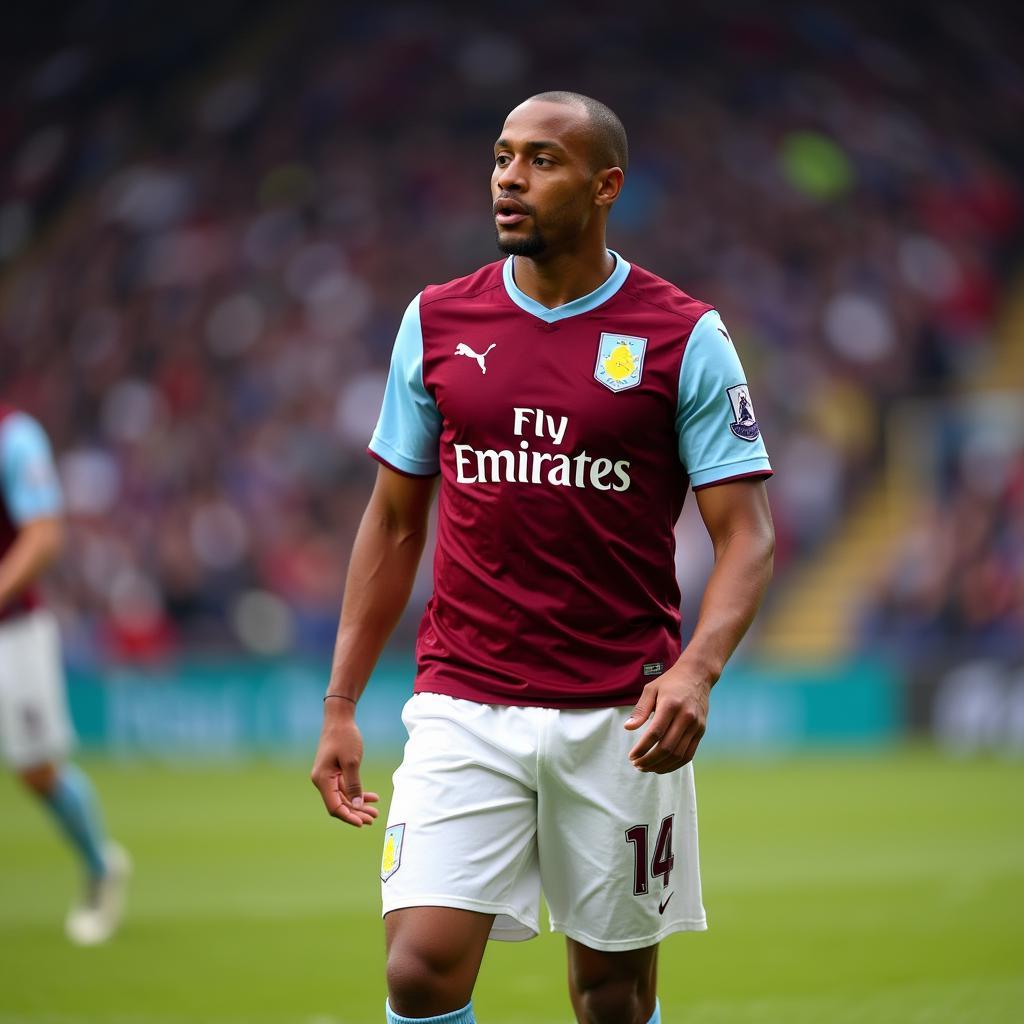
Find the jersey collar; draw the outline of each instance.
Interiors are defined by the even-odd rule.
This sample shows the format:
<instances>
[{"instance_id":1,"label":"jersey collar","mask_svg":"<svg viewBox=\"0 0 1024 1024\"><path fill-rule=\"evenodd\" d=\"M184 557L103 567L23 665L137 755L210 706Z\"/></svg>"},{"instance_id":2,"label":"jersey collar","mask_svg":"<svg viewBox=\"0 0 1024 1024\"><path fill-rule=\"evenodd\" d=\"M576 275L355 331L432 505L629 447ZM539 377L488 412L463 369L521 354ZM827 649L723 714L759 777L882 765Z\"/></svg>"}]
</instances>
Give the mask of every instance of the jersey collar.
<instances>
[{"instance_id":1,"label":"jersey collar","mask_svg":"<svg viewBox=\"0 0 1024 1024\"><path fill-rule=\"evenodd\" d=\"M616 262L614 269L606 281L590 293L557 307L549 309L521 291L515 282L513 269L514 257L508 256L503 268L503 278L506 291L510 299L523 310L547 323L551 323L593 310L615 295L624 283L632 266L613 250L608 250Z\"/></svg>"}]
</instances>

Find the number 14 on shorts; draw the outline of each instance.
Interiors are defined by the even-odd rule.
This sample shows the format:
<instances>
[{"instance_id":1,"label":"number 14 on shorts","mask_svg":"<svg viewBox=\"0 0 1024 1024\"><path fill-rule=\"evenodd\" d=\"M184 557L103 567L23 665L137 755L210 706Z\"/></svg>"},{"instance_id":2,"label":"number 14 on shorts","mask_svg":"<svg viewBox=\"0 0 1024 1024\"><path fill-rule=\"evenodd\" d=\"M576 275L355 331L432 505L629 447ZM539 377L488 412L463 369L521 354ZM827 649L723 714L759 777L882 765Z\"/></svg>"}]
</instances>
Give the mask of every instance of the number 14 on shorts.
<instances>
[{"instance_id":1,"label":"number 14 on shorts","mask_svg":"<svg viewBox=\"0 0 1024 1024\"><path fill-rule=\"evenodd\" d=\"M662 880L663 888L667 889L675 861L672 846L672 840L674 813L661 820L651 857L649 839L651 829L649 824L641 824L635 825L625 831L625 840L633 846L634 860L634 896L646 895L649 890L649 879L651 875Z\"/></svg>"}]
</instances>

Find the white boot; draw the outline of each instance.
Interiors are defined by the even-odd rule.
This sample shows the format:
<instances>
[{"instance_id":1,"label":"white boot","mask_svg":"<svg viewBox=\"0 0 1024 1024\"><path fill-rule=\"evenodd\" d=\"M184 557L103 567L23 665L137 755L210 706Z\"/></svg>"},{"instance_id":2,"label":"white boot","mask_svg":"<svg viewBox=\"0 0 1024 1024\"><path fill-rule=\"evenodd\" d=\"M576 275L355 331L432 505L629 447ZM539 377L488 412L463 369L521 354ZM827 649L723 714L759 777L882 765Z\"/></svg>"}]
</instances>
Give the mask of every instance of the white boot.
<instances>
[{"instance_id":1,"label":"white boot","mask_svg":"<svg viewBox=\"0 0 1024 1024\"><path fill-rule=\"evenodd\" d=\"M118 843L109 842L106 849L107 872L102 877L88 880L82 902L71 908L66 921L66 933L71 942L83 946L98 945L108 940L119 927L123 911L127 886L132 870L131 858Z\"/></svg>"}]
</instances>

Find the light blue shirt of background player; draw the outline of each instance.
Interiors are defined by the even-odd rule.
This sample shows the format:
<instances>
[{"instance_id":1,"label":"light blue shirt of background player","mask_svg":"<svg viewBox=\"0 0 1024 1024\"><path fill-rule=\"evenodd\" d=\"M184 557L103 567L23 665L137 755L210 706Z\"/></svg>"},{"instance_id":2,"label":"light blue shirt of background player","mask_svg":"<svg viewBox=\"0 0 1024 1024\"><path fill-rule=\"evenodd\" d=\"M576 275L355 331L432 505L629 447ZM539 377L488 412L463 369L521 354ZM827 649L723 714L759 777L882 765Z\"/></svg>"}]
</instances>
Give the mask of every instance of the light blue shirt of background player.
<instances>
[{"instance_id":1,"label":"light blue shirt of background player","mask_svg":"<svg viewBox=\"0 0 1024 1024\"><path fill-rule=\"evenodd\" d=\"M21 412L14 412L0 421L0 488L9 517L15 526L21 526L34 519L60 515L63 510L63 498L49 440L41 425L33 417Z\"/></svg>"}]
</instances>

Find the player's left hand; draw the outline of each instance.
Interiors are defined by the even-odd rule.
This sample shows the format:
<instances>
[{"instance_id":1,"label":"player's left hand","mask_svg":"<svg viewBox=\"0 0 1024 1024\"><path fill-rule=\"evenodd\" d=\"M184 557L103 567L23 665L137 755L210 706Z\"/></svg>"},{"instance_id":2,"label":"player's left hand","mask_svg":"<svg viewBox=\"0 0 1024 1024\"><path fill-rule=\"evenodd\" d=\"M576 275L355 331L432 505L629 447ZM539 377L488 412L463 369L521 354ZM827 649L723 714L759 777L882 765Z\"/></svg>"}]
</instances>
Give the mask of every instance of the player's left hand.
<instances>
[{"instance_id":1,"label":"player's left hand","mask_svg":"<svg viewBox=\"0 0 1024 1024\"><path fill-rule=\"evenodd\" d=\"M673 772L691 761L705 732L711 683L678 664L645 686L637 705L625 724L627 730L636 730L649 720L648 726L628 755L634 767L641 771L662 774Z\"/></svg>"}]
</instances>

